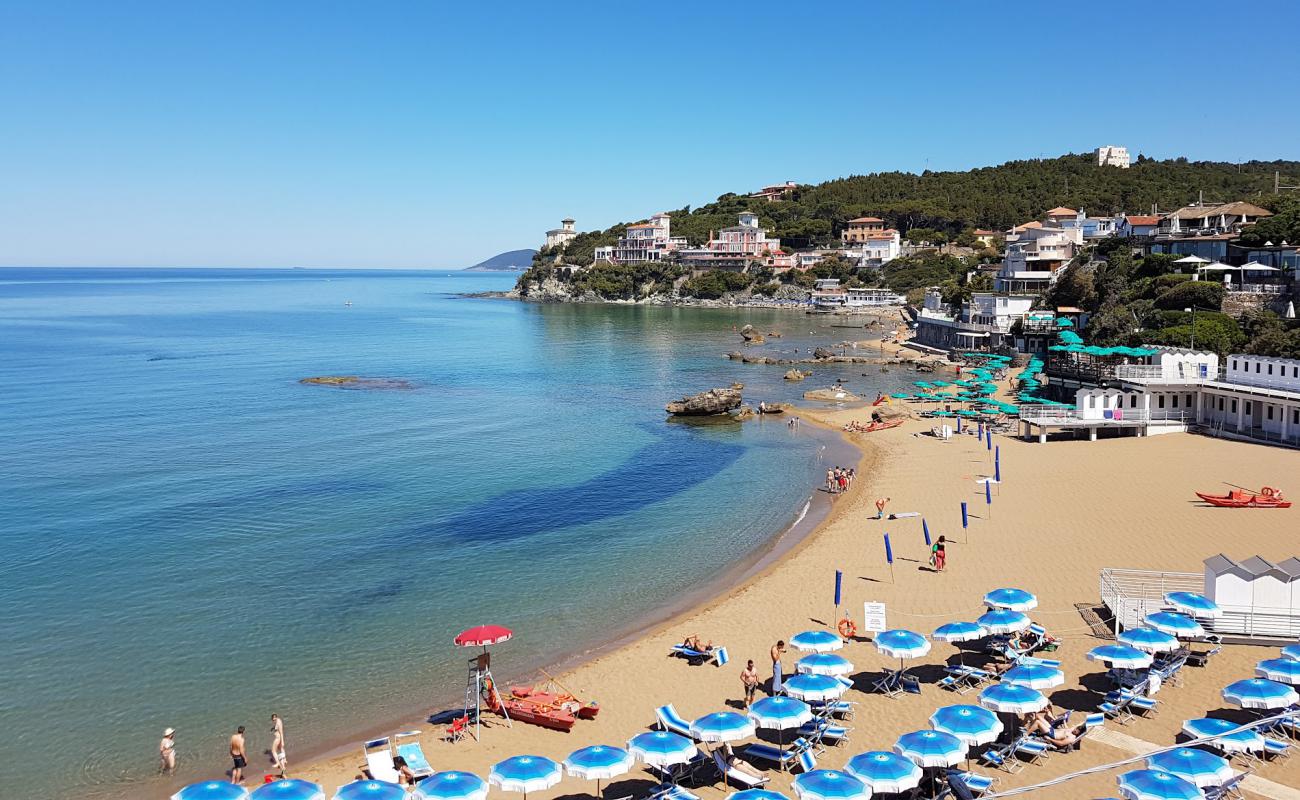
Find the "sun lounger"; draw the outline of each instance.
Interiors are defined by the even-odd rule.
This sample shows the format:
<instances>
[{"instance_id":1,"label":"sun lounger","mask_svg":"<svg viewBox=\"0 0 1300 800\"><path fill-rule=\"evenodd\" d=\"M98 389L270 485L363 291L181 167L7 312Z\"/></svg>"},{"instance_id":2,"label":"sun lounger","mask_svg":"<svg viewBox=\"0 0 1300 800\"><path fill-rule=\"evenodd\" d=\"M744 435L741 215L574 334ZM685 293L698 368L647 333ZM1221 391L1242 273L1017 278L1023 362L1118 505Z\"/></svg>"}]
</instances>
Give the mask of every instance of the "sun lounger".
<instances>
[{"instance_id":1,"label":"sun lounger","mask_svg":"<svg viewBox=\"0 0 1300 800\"><path fill-rule=\"evenodd\" d=\"M1117 720L1123 724L1134 715L1153 716L1158 707L1158 701L1141 693L1145 689L1145 685L1140 685L1131 689L1122 689L1106 693L1104 706L1108 704L1117 704L1128 713L1124 720ZM1100 711L1107 713L1107 716L1116 716L1104 707L1099 707Z\"/></svg>"},{"instance_id":2,"label":"sun lounger","mask_svg":"<svg viewBox=\"0 0 1300 800\"><path fill-rule=\"evenodd\" d=\"M811 748L806 748L799 753L797 761L803 773L808 773L817 769L817 764L815 755Z\"/></svg>"},{"instance_id":3,"label":"sun lounger","mask_svg":"<svg viewBox=\"0 0 1300 800\"><path fill-rule=\"evenodd\" d=\"M1200 667L1205 667L1211 658L1221 652L1222 648L1221 644L1222 640L1220 636L1211 634L1205 637L1205 642L1211 646L1206 650L1194 650L1189 652L1187 659L1187 664L1191 666Z\"/></svg>"},{"instance_id":4,"label":"sun lounger","mask_svg":"<svg viewBox=\"0 0 1300 800\"><path fill-rule=\"evenodd\" d=\"M712 771L712 759L710 755L704 752L697 750L696 754L688 761L680 764L664 766L646 764L646 770L659 777L666 783L684 783L699 784L705 769Z\"/></svg>"},{"instance_id":5,"label":"sun lounger","mask_svg":"<svg viewBox=\"0 0 1300 800\"><path fill-rule=\"evenodd\" d=\"M1046 759L1047 752L1051 748L1050 744L1038 737L1025 737L1016 742L1014 754L1031 764L1036 764Z\"/></svg>"},{"instance_id":6,"label":"sun lounger","mask_svg":"<svg viewBox=\"0 0 1300 800\"><path fill-rule=\"evenodd\" d=\"M417 738L422 734L418 731L408 731L395 734L393 739L397 756L402 757L416 778L426 777L435 773L427 759ZM403 739L411 740L403 742Z\"/></svg>"},{"instance_id":7,"label":"sun lounger","mask_svg":"<svg viewBox=\"0 0 1300 800\"><path fill-rule=\"evenodd\" d=\"M945 668L946 675L938 683L939 687L961 694L979 687L993 677L991 673L985 670L970 666L958 665Z\"/></svg>"},{"instance_id":8,"label":"sun lounger","mask_svg":"<svg viewBox=\"0 0 1300 800\"><path fill-rule=\"evenodd\" d=\"M716 666L722 666L730 660L725 647L719 647L706 650L695 650L682 644L672 645L670 656L684 659L693 666L701 665L712 660Z\"/></svg>"},{"instance_id":9,"label":"sun lounger","mask_svg":"<svg viewBox=\"0 0 1300 800\"><path fill-rule=\"evenodd\" d=\"M741 786L747 789L757 788L766 784L771 780L768 775L755 776L743 770L732 764L728 764L721 748L713 751L713 759L715 767L728 785L735 786Z\"/></svg>"},{"instance_id":10,"label":"sun lounger","mask_svg":"<svg viewBox=\"0 0 1300 800\"><path fill-rule=\"evenodd\" d=\"M1265 746L1264 755L1267 760L1274 761L1279 761L1284 760L1290 756L1291 752L1291 745L1289 742L1271 737L1265 736L1264 741Z\"/></svg>"},{"instance_id":11,"label":"sun lounger","mask_svg":"<svg viewBox=\"0 0 1300 800\"><path fill-rule=\"evenodd\" d=\"M921 687L919 679L904 672L900 678L900 686L902 690L907 693L917 694L921 694Z\"/></svg>"},{"instance_id":12,"label":"sun lounger","mask_svg":"<svg viewBox=\"0 0 1300 800\"><path fill-rule=\"evenodd\" d=\"M647 800L701 800L697 795L678 785L671 783L666 783L656 787L647 798Z\"/></svg>"},{"instance_id":13,"label":"sun lounger","mask_svg":"<svg viewBox=\"0 0 1300 800\"><path fill-rule=\"evenodd\" d=\"M879 692L889 697L894 697L902 692L901 681L901 672L893 670L886 670L881 677L874 681L872 685L873 691Z\"/></svg>"},{"instance_id":14,"label":"sun lounger","mask_svg":"<svg viewBox=\"0 0 1300 800\"><path fill-rule=\"evenodd\" d=\"M820 702L815 701L808 704L812 707L815 714L823 718L833 716L847 719L852 717L856 703L852 701L840 700Z\"/></svg>"},{"instance_id":15,"label":"sun lounger","mask_svg":"<svg viewBox=\"0 0 1300 800\"><path fill-rule=\"evenodd\" d=\"M393 756L390 740L386 737L363 741L363 750L368 772L371 779L399 783L398 773L393 764Z\"/></svg>"},{"instance_id":16,"label":"sun lounger","mask_svg":"<svg viewBox=\"0 0 1300 800\"><path fill-rule=\"evenodd\" d=\"M689 723L682 718L671 703L655 709L657 723L661 729L682 735L693 739Z\"/></svg>"},{"instance_id":17,"label":"sun lounger","mask_svg":"<svg viewBox=\"0 0 1300 800\"><path fill-rule=\"evenodd\" d=\"M980 774L958 770L953 770L949 773L956 773L957 778L974 794L978 796L988 793L996 783L996 779L991 777Z\"/></svg>"},{"instance_id":18,"label":"sun lounger","mask_svg":"<svg viewBox=\"0 0 1300 800\"><path fill-rule=\"evenodd\" d=\"M819 745L823 741L828 742L833 746L838 746L846 742L851 728L824 720L814 720L800 727L797 731L800 736L809 740L815 745Z\"/></svg>"},{"instance_id":19,"label":"sun lounger","mask_svg":"<svg viewBox=\"0 0 1300 800\"><path fill-rule=\"evenodd\" d=\"M809 748L809 743L801 737L796 739L788 748L783 749L764 743L759 742L746 745L743 752L749 758L761 760L776 764L780 770L785 771L798 761L800 754Z\"/></svg>"},{"instance_id":20,"label":"sun lounger","mask_svg":"<svg viewBox=\"0 0 1300 800\"><path fill-rule=\"evenodd\" d=\"M1235 800L1241 800L1243 796L1240 789L1240 785L1250 773L1244 772L1235 775L1223 784L1216 787L1212 786L1205 789L1205 800L1227 800L1231 797Z\"/></svg>"},{"instance_id":21,"label":"sun lounger","mask_svg":"<svg viewBox=\"0 0 1300 800\"><path fill-rule=\"evenodd\" d=\"M1042 666L1061 669L1061 661L1056 659L1048 659L1030 655L1022 655L1015 660L1018 665Z\"/></svg>"}]
</instances>

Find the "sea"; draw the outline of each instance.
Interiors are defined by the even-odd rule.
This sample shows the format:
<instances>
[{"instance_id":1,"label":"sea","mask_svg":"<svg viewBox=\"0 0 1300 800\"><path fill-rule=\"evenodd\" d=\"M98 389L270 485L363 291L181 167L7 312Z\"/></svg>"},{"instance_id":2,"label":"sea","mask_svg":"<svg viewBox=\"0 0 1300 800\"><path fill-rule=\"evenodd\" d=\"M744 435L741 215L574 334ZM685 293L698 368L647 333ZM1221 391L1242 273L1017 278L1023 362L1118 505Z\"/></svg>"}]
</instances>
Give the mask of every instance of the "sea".
<instances>
[{"instance_id":1,"label":"sea","mask_svg":"<svg viewBox=\"0 0 1300 800\"><path fill-rule=\"evenodd\" d=\"M462 704L468 652L452 646L457 631L483 622L509 626L516 638L495 649L494 669L504 679L591 652L677 609L684 600L719 593L807 515L827 467L852 460L836 439L775 417L741 423L669 421L662 406L685 393L742 382L747 400L789 401L838 379L860 395L893 390L914 376L859 364L822 368L802 384L782 380L786 367L746 365L723 356L740 348L740 325L782 333L755 352L795 358L817 345L867 336L835 319L792 311L524 303L469 294L510 288L513 274L307 269L36 269L0 268L0 703L4 797L102 799L164 797L186 782L224 776L226 739L238 724L263 737L272 711L287 719L295 759ZM165 727L178 728L179 775L158 776L156 746ZM310 376L359 376L364 389L299 383Z\"/></svg>"}]
</instances>

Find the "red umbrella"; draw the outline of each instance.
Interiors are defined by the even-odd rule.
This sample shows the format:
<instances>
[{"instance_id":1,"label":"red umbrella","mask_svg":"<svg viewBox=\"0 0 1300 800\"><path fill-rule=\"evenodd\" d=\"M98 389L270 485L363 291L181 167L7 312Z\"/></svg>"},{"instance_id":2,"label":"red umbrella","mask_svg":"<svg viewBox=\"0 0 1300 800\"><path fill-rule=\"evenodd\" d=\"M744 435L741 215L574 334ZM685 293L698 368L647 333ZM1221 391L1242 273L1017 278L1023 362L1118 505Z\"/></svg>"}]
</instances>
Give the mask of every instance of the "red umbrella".
<instances>
[{"instance_id":1,"label":"red umbrella","mask_svg":"<svg viewBox=\"0 0 1300 800\"><path fill-rule=\"evenodd\" d=\"M511 630L502 626L494 625L480 625L468 629L455 636L454 645L465 647L487 646L502 643L512 638L513 634Z\"/></svg>"}]
</instances>

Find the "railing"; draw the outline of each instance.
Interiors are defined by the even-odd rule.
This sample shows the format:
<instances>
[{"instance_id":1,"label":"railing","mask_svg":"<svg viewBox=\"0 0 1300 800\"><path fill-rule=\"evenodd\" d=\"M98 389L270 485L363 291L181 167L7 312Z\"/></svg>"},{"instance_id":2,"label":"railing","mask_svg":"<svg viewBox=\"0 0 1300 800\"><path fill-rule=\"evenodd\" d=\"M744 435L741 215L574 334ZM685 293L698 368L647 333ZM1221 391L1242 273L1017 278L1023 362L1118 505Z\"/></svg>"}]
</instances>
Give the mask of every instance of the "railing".
<instances>
[{"instance_id":1,"label":"railing","mask_svg":"<svg viewBox=\"0 0 1300 800\"><path fill-rule=\"evenodd\" d=\"M1255 283L1237 284L1228 290L1228 294L1281 294L1285 292L1287 287L1281 284Z\"/></svg>"},{"instance_id":2,"label":"railing","mask_svg":"<svg viewBox=\"0 0 1300 800\"><path fill-rule=\"evenodd\" d=\"M1123 364L1114 368L1115 379L1165 383L1193 384L1215 379L1217 375L1210 375L1206 365L1204 374L1188 374L1189 372L1197 373L1202 365L1189 363L1181 373L1176 367L1166 367L1161 365Z\"/></svg>"},{"instance_id":3,"label":"railing","mask_svg":"<svg viewBox=\"0 0 1300 800\"><path fill-rule=\"evenodd\" d=\"M1253 373L1247 374L1243 370L1238 370L1213 379L1218 382L1227 384L1234 388L1243 389L1257 388L1262 389L1276 389L1291 392L1300 393L1300 384L1296 378L1276 377L1270 377Z\"/></svg>"},{"instance_id":4,"label":"railing","mask_svg":"<svg viewBox=\"0 0 1300 800\"><path fill-rule=\"evenodd\" d=\"M1181 410L1124 408L1114 409L1091 409L1093 413L1085 416L1075 408L1065 407L1022 405L1019 411L1019 418L1039 423L1065 425L1091 423L1114 423L1189 422L1194 420L1195 412ZM1103 416L1108 410L1112 416Z\"/></svg>"},{"instance_id":5,"label":"railing","mask_svg":"<svg viewBox=\"0 0 1300 800\"><path fill-rule=\"evenodd\" d=\"M1163 596L1174 591L1203 592L1205 580L1203 573L1166 572L1106 568L1100 571L1099 586L1102 602L1111 610L1117 630L1142 625L1147 614L1168 609ZM1294 640L1300 637L1300 610L1274 606L1219 604L1223 614L1219 618L1198 620L1206 630L1218 634L1253 638Z\"/></svg>"}]
</instances>

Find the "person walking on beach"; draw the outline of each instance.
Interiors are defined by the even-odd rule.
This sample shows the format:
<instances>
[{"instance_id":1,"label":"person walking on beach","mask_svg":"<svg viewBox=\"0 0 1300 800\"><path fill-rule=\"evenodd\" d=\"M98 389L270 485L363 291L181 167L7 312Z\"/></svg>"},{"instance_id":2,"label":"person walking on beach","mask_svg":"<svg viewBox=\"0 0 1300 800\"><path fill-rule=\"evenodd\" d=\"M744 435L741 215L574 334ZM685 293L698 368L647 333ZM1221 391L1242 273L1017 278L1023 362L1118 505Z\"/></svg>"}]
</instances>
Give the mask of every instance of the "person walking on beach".
<instances>
[{"instance_id":1,"label":"person walking on beach","mask_svg":"<svg viewBox=\"0 0 1300 800\"><path fill-rule=\"evenodd\" d=\"M946 565L946 541L945 537L941 535L932 547L931 559L932 565L936 572L943 572Z\"/></svg>"},{"instance_id":2,"label":"person walking on beach","mask_svg":"<svg viewBox=\"0 0 1300 800\"><path fill-rule=\"evenodd\" d=\"M168 726L165 730L159 746L159 750L161 765L161 771L165 773L170 773L175 770L177 761L175 749L175 729Z\"/></svg>"},{"instance_id":3,"label":"person walking on beach","mask_svg":"<svg viewBox=\"0 0 1300 800\"><path fill-rule=\"evenodd\" d=\"M279 769L283 778L287 770L287 758L285 747L283 720L274 712L271 716L272 729L271 727L272 741L270 754L275 766Z\"/></svg>"},{"instance_id":4,"label":"person walking on beach","mask_svg":"<svg viewBox=\"0 0 1300 800\"><path fill-rule=\"evenodd\" d=\"M755 668L754 661L750 659L741 674L741 678L744 691L744 707L748 710L754 701L755 694L758 687L759 681L758 675Z\"/></svg>"},{"instance_id":5,"label":"person walking on beach","mask_svg":"<svg viewBox=\"0 0 1300 800\"><path fill-rule=\"evenodd\" d=\"M772 670L773 675L770 694L775 695L780 694L783 690L781 656L786 650L786 644L784 640L780 640L771 648Z\"/></svg>"},{"instance_id":6,"label":"person walking on beach","mask_svg":"<svg viewBox=\"0 0 1300 800\"><path fill-rule=\"evenodd\" d=\"M828 469L826 476L826 486L828 493L834 493L835 478L834 477L834 469Z\"/></svg>"},{"instance_id":7,"label":"person walking on beach","mask_svg":"<svg viewBox=\"0 0 1300 800\"><path fill-rule=\"evenodd\" d=\"M883 519L885 507L886 507L891 498L887 497L886 498L876 499L875 504L877 510L877 515L873 518L878 520Z\"/></svg>"},{"instance_id":8,"label":"person walking on beach","mask_svg":"<svg viewBox=\"0 0 1300 800\"><path fill-rule=\"evenodd\" d=\"M236 733L230 737L229 751L233 764L231 775L231 781L236 784L243 784L243 769L247 766L245 736L245 726L239 726Z\"/></svg>"}]
</instances>

